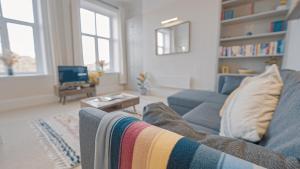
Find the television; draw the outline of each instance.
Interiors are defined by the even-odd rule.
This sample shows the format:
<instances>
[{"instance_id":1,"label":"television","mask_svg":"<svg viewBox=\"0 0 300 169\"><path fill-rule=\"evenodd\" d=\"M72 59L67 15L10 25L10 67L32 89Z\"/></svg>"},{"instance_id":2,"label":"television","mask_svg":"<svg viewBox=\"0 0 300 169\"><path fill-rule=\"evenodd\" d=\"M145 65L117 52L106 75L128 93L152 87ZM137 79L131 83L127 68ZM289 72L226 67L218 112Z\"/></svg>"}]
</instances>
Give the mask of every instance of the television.
<instances>
[{"instance_id":1,"label":"television","mask_svg":"<svg viewBox=\"0 0 300 169\"><path fill-rule=\"evenodd\" d=\"M88 81L88 72L87 67L83 66L58 66L59 80L60 84L63 85L65 83L74 83L83 82L87 83Z\"/></svg>"}]
</instances>

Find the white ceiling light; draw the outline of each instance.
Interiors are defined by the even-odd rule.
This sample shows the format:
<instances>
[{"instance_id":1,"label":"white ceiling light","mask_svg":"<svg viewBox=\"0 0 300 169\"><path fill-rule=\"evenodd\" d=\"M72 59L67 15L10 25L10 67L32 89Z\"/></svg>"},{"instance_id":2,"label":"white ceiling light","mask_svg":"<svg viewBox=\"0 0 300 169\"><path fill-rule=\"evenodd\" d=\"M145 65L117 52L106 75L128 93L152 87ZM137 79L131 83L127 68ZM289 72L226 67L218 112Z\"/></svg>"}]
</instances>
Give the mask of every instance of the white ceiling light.
<instances>
[{"instance_id":1,"label":"white ceiling light","mask_svg":"<svg viewBox=\"0 0 300 169\"><path fill-rule=\"evenodd\" d=\"M174 18L167 20L161 22L162 25L173 22L178 21L178 17Z\"/></svg>"}]
</instances>

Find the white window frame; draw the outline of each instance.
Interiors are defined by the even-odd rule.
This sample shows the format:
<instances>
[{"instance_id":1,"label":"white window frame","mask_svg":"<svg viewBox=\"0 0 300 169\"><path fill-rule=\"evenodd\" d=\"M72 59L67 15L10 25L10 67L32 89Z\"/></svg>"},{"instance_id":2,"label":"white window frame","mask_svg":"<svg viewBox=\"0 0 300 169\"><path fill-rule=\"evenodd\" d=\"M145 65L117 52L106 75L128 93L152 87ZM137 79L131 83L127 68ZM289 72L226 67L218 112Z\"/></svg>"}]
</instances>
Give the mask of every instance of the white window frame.
<instances>
[{"instance_id":1,"label":"white window frame","mask_svg":"<svg viewBox=\"0 0 300 169\"><path fill-rule=\"evenodd\" d=\"M27 76L25 75L46 74L45 70L46 70L43 56L42 51L41 35L40 24L40 17L39 9L40 5L39 0L32 0L33 10L34 23L27 22L25 21L21 21L13 19L5 18L3 15L2 9L2 5L0 2L0 30L2 46L2 50L7 49L11 49L9 41L7 23L11 23L31 27L33 31L34 46L35 50L35 55L37 70L36 72L19 72L15 74L18 75L22 75ZM0 72L0 75L6 75L6 72Z\"/></svg>"},{"instance_id":2,"label":"white window frame","mask_svg":"<svg viewBox=\"0 0 300 169\"><path fill-rule=\"evenodd\" d=\"M81 9L87 10L91 12L95 13L95 19L94 17L95 25L95 35L84 33L81 30L81 39L82 37L82 36L86 36L94 38L95 43L95 47L96 61L99 60L99 55L98 42L98 38L100 39L104 39L109 41L109 48L110 56L109 70L105 71L108 72L115 72L114 61L114 39L113 22L113 16L106 14L103 13L98 10L92 9L85 6L81 6ZM110 33L110 37L109 38L97 35L97 27L96 14L102 15L109 18ZM83 52L82 55L83 57ZM82 40L81 41L82 43ZM84 61L84 58L83 59Z\"/></svg>"}]
</instances>

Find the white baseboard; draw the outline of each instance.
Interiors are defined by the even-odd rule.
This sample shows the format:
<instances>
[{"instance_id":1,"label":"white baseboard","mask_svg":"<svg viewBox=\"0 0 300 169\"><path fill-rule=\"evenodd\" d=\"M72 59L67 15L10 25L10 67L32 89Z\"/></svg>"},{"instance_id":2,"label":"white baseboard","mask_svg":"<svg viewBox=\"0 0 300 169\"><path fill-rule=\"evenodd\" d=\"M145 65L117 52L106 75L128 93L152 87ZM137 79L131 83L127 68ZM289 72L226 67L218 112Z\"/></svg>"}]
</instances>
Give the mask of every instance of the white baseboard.
<instances>
[{"instance_id":1,"label":"white baseboard","mask_svg":"<svg viewBox=\"0 0 300 169\"><path fill-rule=\"evenodd\" d=\"M36 96L17 98L18 99L4 100L0 101L0 113L5 111L9 111L17 109L23 108L40 105L49 103L53 103L58 101L58 99L56 96L52 95L39 95L41 96Z\"/></svg>"},{"instance_id":2,"label":"white baseboard","mask_svg":"<svg viewBox=\"0 0 300 169\"><path fill-rule=\"evenodd\" d=\"M56 96L52 95L41 95L39 96L35 96L18 98L14 99L6 100L0 100L0 113L3 112L8 111L35 106L41 105L45 104L58 102L58 98ZM107 85L103 86L97 87L97 93L98 95L110 93L123 91L124 90L124 86L120 85Z\"/></svg>"},{"instance_id":3,"label":"white baseboard","mask_svg":"<svg viewBox=\"0 0 300 169\"><path fill-rule=\"evenodd\" d=\"M181 89L165 88L153 87L152 89L151 87L150 93L151 95L156 96L163 97L165 98L174 94L180 91L181 91Z\"/></svg>"}]
</instances>

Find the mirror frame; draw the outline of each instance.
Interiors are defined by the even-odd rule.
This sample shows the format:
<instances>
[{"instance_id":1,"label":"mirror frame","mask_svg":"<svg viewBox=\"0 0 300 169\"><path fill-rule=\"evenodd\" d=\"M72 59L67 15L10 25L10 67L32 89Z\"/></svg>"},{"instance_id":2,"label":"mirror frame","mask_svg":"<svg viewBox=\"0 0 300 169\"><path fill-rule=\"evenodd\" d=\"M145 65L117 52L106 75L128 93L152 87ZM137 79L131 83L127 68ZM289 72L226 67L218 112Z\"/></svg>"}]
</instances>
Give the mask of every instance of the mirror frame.
<instances>
[{"instance_id":1,"label":"mirror frame","mask_svg":"<svg viewBox=\"0 0 300 169\"><path fill-rule=\"evenodd\" d=\"M155 52L156 56L162 56L171 55L186 54L191 52L191 22L189 21L185 21L183 22L177 23L173 25L167 26L163 26L156 29L155 30ZM166 54L158 54L157 39L157 34L158 30L165 28L172 28L180 25L184 25L182 24L188 24L188 31L189 29L188 34L188 38L189 38L188 42L189 48L187 51L183 52L177 52Z\"/></svg>"}]
</instances>

